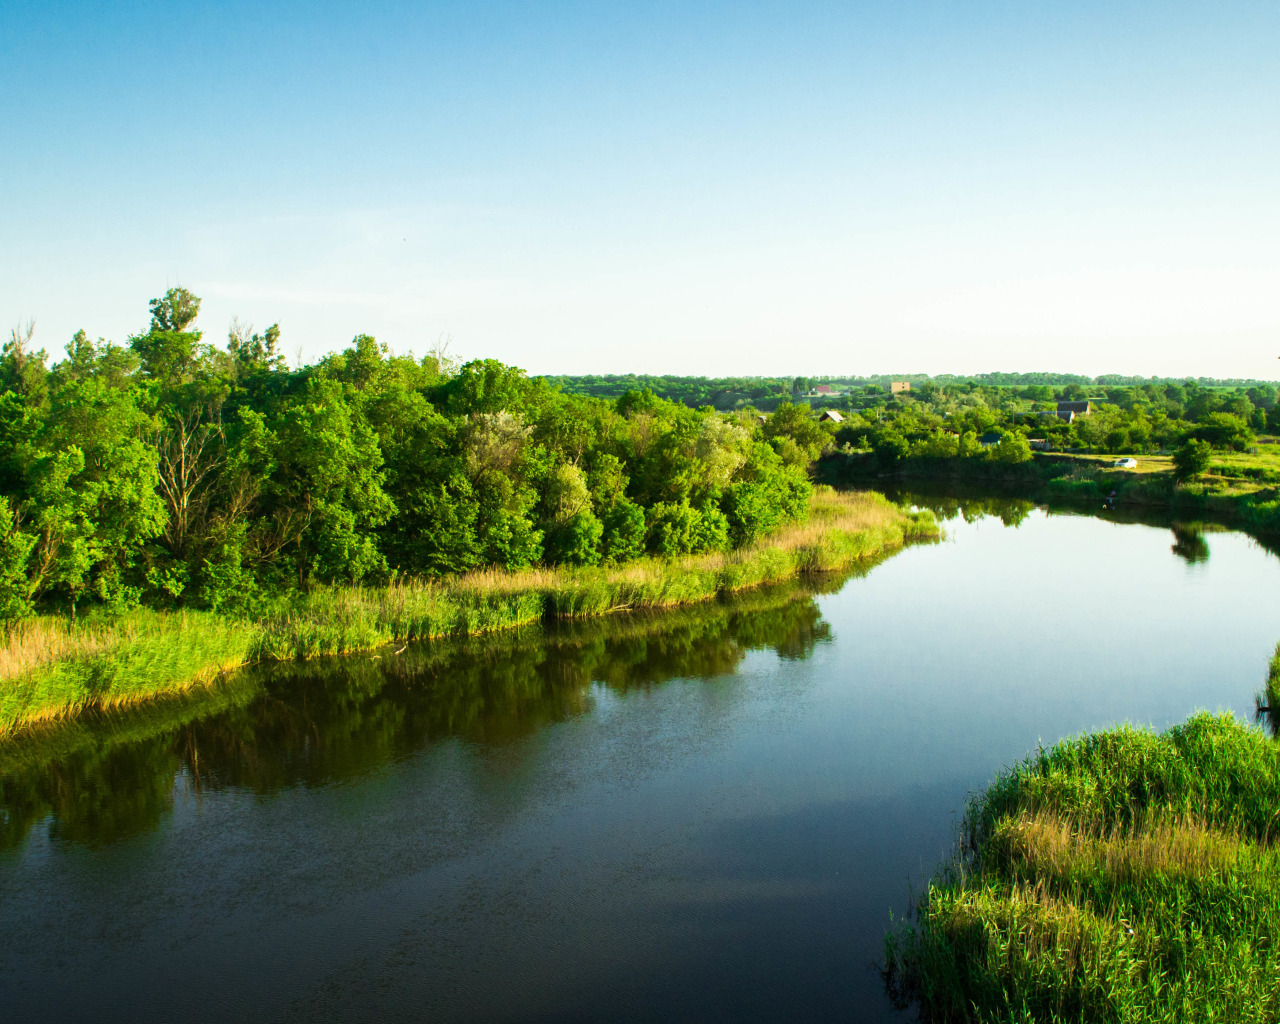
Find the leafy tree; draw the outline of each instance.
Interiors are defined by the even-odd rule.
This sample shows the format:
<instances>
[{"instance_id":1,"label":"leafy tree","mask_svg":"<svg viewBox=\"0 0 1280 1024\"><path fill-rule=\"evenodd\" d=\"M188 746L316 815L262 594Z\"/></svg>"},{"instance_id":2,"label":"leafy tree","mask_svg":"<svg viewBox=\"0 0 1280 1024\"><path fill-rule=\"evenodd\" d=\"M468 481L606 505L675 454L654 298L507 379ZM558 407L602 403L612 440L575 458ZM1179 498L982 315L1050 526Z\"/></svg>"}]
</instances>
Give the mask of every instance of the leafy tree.
<instances>
[{"instance_id":1,"label":"leafy tree","mask_svg":"<svg viewBox=\"0 0 1280 1024\"><path fill-rule=\"evenodd\" d=\"M1201 423L1192 430L1191 436L1200 440L1208 442L1212 447L1242 451L1257 440L1244 418L1236 414L1223 412L1213 412L1205 415Z\"/></svg>"},{"instance_id":2,"label":"leafy tree","mask_svg":"<svg viewBox=\"0 0 1280 1024\"><path fill-rule=\"evenodd\" d=\"M597 564L601 560L604 526L590 509L586 508L578 512L565 521L555 525L547 532L546 553L549 560L556 563L578 566Z\"/></svg>"},{"instance_id":3,"label":"leafy tree","mask_svg":"<svg viewBox=\"0 0 1280 1024\"><path fill-rule=\"evenodd\" d=\"M899 432L885 431L876 441L874 449L877 461L883 468L891 468L908 455L910 450L909 442Z\"/></svg>"},{"instance_id":4,"label":"leafy tree","mask_svg":"<svg viewBox=\"0 0 1280 1024\"><path fill-rule=\"evenodd\" d=\"M1173 457L1176 476L1180 479L1189 479L1203 474L1209 467L1212 455L1212 447L1208 442L1191 437L1175 453Z\"/></svg>"},{"instance_id":5,"label":"leafy tree","mask_svg":"<svg viewBox=\"0 0 1280 1024\"><path fill-rule=\"evenodd\" d=\"M727 521L729 538L736 547L748 544L786 522L803 518L807 511L811 488L806 478L794 466L789 466L768 445L756 444L742 477L726 489L722 504Z\"/></svg>"},{"instance_id":6,"label":"leafy tree","mask_svg":"<svg viewBox=\"0 0 1280 1024\"><path fill-rule=\"evenodd\" d=\"M686 503L671 503L661 502L654 505L646 514L649 550L658 555L668 557L718 550L728 546L728 520L718 509L699 510Z\"/></svg>"},{"instance_id":7,"label":"leafy tree","mask_svg":"<svg viewBox=\"0 0 1280 1024\"><path fill-rule=\"evenodd\" d=\"M832 444L832 439L816 421L808 407L783 402L766 421L762 429L766 440L788 436L811 459L815 458Z\"/></svg>"},{"instance_id":8,"label":"leafy tree","mask_svg":"<svg viewBox=\"0 0 1280 1024\"><path fill-rule=\"evenodd\" d=\"M0 500L0 621L7 633L15 622L29 614L32 609L27 573L27 563L37 539L33 536L20 531L12 508L7 500Z\"/></svg>"},{"instance_id":9,"label":"leafy tree","mask_svg":"<svg viewBox=\"0 0 1280 1024\"><path fill-rule=\"evenodd\" d=\"M602 561L611 564L619 564L641 557L645 551L646 525L644 511L632 502L624 499L617 502L603 512L601 547Z\"/></svg>"},{"instance_id":10,"label":"leafy tree","mask_svg":"<svg viewBox=\"0 0 1280 1024\"><path fill-rule=\"evenodd\" d=\"M991 448L991 456L994 461L1012 465L1027 462L1032 459L1032 452L1029 444L1025 436L1016 432L1007 431L1002 433L1001 440Z\"/></svg>"}]
</instances>

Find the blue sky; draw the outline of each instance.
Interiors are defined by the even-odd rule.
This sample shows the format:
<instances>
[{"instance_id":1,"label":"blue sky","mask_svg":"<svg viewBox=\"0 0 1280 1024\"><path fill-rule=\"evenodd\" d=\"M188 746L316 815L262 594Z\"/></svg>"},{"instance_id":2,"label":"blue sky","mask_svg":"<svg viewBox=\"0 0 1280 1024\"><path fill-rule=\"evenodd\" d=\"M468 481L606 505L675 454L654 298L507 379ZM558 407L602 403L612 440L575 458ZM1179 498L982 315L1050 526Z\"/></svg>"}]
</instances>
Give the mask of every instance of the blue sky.
<instances>
[{"instance_id":1,"label":"blue sky","mask_svg":"<svg viewBox=\"0 0 1280 1024\"><path fill-rule=\"evenodd\" d=\"M278 320L286 349L312 359L368 331L398 351L423 351L444 335L462 357L494 356L537 372L836 373L1015 369L1280 377L1280 6L1273 3L895 3L31 4L0 0L0 316L4 325L35 317L38 342L56 353L77 328L120 341L146 324L146 300L178 282L205 297L201 326L219 340L233 315L262 327Z\"/></svg>"}]
</instances>

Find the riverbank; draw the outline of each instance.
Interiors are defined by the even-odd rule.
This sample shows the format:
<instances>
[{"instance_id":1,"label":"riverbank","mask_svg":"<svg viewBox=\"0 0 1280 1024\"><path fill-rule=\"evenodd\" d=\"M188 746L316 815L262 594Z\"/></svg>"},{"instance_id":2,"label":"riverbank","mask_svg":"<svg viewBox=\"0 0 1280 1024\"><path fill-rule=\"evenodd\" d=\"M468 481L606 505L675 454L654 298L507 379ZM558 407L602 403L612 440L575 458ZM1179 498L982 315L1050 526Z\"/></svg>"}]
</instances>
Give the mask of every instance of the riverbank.
<instances>
[{"instance_id":1,"label":"riverbank","mask_svg":"<svg viewBox=\"0 0 1280 1024\"><path fill-rule=\"evenodd\" d=\"M375 770L409 751L450 736L488 744L530 734L549 723L588 713L596 686L618 697L690 675L732 675L751 651L771 650L788 659L802 659L831 634L813 597L869 570L866 561L845 572L748 590L725 598L663 610L560 621L480 636L451 638L363 655L267 663L232 672L222 683L155 698L124 714L83 714L0 742L0 852L20 845L40 821L57 820L60 834L118 840L152 826L170 814L173 779L182 773L206 795L230 786L247 786L261 796L329 772L346 778ZM122 779L127 792L149 794L144 801L120 799Z\"/></svg>"},{"instance_id":2,"label":"riverbank","mask_svg":"<svg viewBox=\"0 0 1280 1024\"><path fill-rule=\"evenodd\" d=\"M1168 458L1139 455L1137 470L1111 467L1114 457L1078 456L1037 452L1029 462L1010 464L973 458L903 458L887 468L872 453L836 453L824 457L818 465L818 478L834 486L882 487L926 481L941 486L971 486L1036 501L1053 501L1095 508L1107 500L1115 508L1160 509L1265 535L1280 536L1280 491L1270 457L1227 454L1216 460L1207 474L1190 481L1177 481Z\"/></svg>"},{"instance_id":3,"label":"riverbank","mask_svg":"<svg viewBox=\"0 0 1280 1024\"><path fill-rule=\"evenodd\" d=\"M1272 1021L1280 1008L1280 852L1275 847L1280 790L1280 744L1231 717L1201 714L1162 734L1121 728L1060 743L1008 771L970 805L962 824L958 855L928 887L911 918L887 940L887 981L900 1004L917 1004L925 1021Z\"/></svg>"},{"instance_id":4,"label":"riverbank","mask_svg":"<svg viewBox=\"0 0 1280 1024\"><path fill-rule=\"evenodd\" d=\"M240 665L366 651L386 644L485 634L551 618L575 619L625 610L671 608L798 576L842 570L918 539L937 538L939 528L930 512L907 514L880 495L868 492L838 494L818 487L806 522L782 529L752 546L736 551L668 561L648 559L609 569L538 569L515 573L483 572L442 581L398 581L386 587L317 588L282 613L258 622L228 619L210 613L137 611L121 618L70 624L59 616L38 617L18 625L0 652L0 738L42 721L66 717L87 709L110 710L207 684Z\"/></svg>"}]
</instances>

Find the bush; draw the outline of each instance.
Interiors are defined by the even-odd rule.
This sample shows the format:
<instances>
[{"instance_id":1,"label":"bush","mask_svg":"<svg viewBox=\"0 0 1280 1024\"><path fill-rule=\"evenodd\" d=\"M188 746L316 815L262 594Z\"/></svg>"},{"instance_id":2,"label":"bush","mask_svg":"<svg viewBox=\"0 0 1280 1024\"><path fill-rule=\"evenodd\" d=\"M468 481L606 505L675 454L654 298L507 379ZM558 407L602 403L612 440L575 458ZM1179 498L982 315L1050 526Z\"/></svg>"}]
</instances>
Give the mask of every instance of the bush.
<instances>
[{"instance_id":1,"label":"bush","mask_svg":"<svg viewBox=\"0 0 1280 1024\"><path fill-rule=\"evenodd\" d=\"M1004 432L1000 440L991 450L991 458L995 461L1007 464L1021 464L1031 460L1032 454L1029 443L1021 433Z\"/></svg>"},{"instance_id":2,"label":"bush","mask_svg":"<svg viewBox=\"0 0 1280 1024\"><path fill-rule=\"evenodd\" d=\"M1209 467L1212 454L1212 447L1207 441L1191 438L1186 441L1173 457L1176 477L1181 480L1189 479L1204 473Z\"/></svg>"},{"instance_id":3,"label":"bush","mask_svg":"<svg viewBox=\"0 0 1280 1024\"><path fill-rule=\"evenodd\" d=\"M882 467L889 469L908 456L910 448L908 441L901 435L895 432L884 432L875 443L874 450L877 461Z\"/></svg>"},{"instance_id":4,"label":"bush","mask_svg":"<svg viewBox=\"0 0 1280 1024\"><path fill-rule=\"evenodd\" d=\"M619 564L641 557L644 553L646 530L644 512L640 507L629 501L623 499L606 511L603 519L602 558L606 563Z\"/></svg>"},{"instance_id":5,"label":"bush","mask_svg":"<svg viewBox=\"0 0 1280 1024\"><path fill-rule=\"evenodd\" d=\"M546 557L554 563L577 566L588 566L597 564L601 557L601 544L604 528L601 522L591 510L584 509L549 531L546 543Z\"/></svg>"},{"instance_id":6,"label":"bush","mask_svg":"<svg viewBox=\"0 0 1280 1024\"><path fill-rule=\"evenodd\" d=\"M671 557L725 549L728 545L728 520L722 512L713 506L701 510L684 503L667 503L659 502L650 509L647 530L649 551L663 557Z\"/></svg>"}]
</instances>

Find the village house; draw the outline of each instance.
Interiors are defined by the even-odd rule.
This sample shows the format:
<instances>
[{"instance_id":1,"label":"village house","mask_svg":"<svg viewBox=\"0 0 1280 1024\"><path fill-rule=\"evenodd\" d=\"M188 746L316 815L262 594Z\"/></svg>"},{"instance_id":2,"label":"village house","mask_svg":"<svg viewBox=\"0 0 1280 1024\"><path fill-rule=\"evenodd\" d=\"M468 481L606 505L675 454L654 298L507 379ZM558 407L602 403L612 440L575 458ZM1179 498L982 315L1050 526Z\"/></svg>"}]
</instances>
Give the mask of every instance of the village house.
<instances>
[{"instance_id":1,"label":"village house","mask_svg":"<svg viewBox=\"0 0 1280 1024\"><path fill-rule=\"evenodd\" d=\"M838 424L843 423L843 416L838 411L832 410L828 410L823 412L819 418L819 422L832 422Z\"/></svg>"},{"instance_id":2,"label":"village house","mask_svg":"<svg viewBox=\"0 0 1280 1024\"><path fill-rule=\"evenodd\" d=\"M911 392L911 383L908 381L891 381L888 390L891 395L895 395L904 392Z\"/></svg>"}]
</instances>

